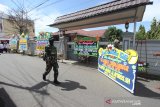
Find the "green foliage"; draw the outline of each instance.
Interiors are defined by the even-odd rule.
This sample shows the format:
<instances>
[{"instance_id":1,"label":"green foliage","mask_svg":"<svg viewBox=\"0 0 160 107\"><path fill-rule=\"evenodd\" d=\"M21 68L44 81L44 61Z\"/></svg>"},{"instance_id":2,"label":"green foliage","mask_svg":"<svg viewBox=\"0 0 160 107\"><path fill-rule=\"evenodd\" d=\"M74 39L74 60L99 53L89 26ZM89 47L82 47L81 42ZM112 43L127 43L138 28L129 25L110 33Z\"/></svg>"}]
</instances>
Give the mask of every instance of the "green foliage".
<instances>
[{"instance_id":1,"label":"green foliage","mask_svg":"<svg viewBox=\"0 0 160 107\"><path fill-rule=\"evenodd\" d=\"M136 39L140 40L151 39L160 39L160 21L156 21L158 20L155 18L153 18L153 19L150 26L150 30L147 32L145 31L145 27L142 25L140 25L138 32L136 34Z\"/></svg>"},{"instance_id":2,"label":"green foliage","mask_svg":"<svg viewBox=\"0 0 160 107\"><path fill-rule=\"evenodd\" d=\"M150 39L160 39L160 21L157 21L156 17L155 19L154 17L151 23L151 26L149 27L151 27L149 31L147 33L147 38Z\"/></svg>"},{"instance_id":3,"label":"green foliage","mask_svg":"<svg viewBox=\"0 0 160 107\"><path fill-rule=\"evenodd\" d=\"M138 67L138 71L145 71L147 69L144 67Z\"/></svg>"},{"instance_id":4,"label":"green foliage","mask_svg":"<svg viewBox=\"0 0 160 107\"><path fill-rule=\"evenodd\" d=\"M146 38L146 34L145 27L142 25L140 25L138 32L136 34L136 39L139 40L145 40Z\"/></svg>"},{"instance_id":5,"label":"green foliage","mask_svg":"<svg viewBox=\"0 0 160 107\"><path fill-rule=\"evenodd\" d=\"M105 31L104 35L107 41L112 42L116 39L120 40L121 42L122 38L122 33L123 33L121 29L117 29L116 27L112 26L110 27Z\"/></svg>"},{"instance_id":6,"label":"green foliage","mask_svg":"<svg viewBox=\"0 0 160 107\"><path fill-rule=\"evenodd\" d=\"M160 22L158 22L156 34L155 34L157 37L157 39L160 39Z\"/></svg>"}]
</instances>

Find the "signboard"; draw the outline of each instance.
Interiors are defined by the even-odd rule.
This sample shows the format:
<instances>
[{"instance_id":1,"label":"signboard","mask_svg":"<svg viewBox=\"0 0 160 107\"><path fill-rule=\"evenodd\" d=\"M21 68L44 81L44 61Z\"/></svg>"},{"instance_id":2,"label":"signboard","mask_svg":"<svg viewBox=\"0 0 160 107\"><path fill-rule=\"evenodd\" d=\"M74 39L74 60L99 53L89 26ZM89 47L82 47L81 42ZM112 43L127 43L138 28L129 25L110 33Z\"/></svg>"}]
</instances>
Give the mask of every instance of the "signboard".
<instances>
[{"instance_id":1,"label":"signboard","mask_svg":"<svg viewBox=\"0 0 160 107\"><path fill-rule=\"evenodd\" d=\"M135 83L136 76L137 66L138 55L136 51L130 49L125 51L125 52L115 48L111 45L104 49L100 48L99 51L98 66L98 70L117 83L132 93L134 93Z\"/></svg>"},{"instance_id":2,"label":"signboard","mask_svg":"<svg viewBox=\"0 0 160 107\"><path fill-rule=\"evenodd\" d=\"M92 56L97 57L98 49L99 46L98 41L99 39L92 37L78 37L75 39L74 46L74 54L86 56Z\"/></svg>"},{"instance_id":3,"label":"signboard","mask_svg":"<svg viewBox=\"0 0 160 107\"><path fill-rule=\"evenodd\" d=\"M21 52L25 50L26 52L28 48L27 45L27 39L22 38L22 39L19 40L19 49Z\"/></svg>"},{"instance_id":4,"label":"signboard","mask_svg":"<svg viewBox=\"0 0 160 107\"><path fill-rule=\"evenodd\" d=\"M39 32L39 34L37 38L37 40L48 40L50 38L52 33L50 32Z\"/></svg>"},{"instance_id":5,"label":"signboard","mask_svg":"<svg viewBox=\"0 0 160 107\"><path fill-rule=\"evenodd\" d=\"M10 49L17 49L17 39L14 38L9 41Z\"/></svg>"},{"instance_id":6,"label":"signboard","mask_svg":"<svg viewBox=\"0 0 160 107\"><path fill-rule=\"evenodd\" d=\"M37 54L41 54L44 53L45 49L45 46L48 45L48 40L37 40L36 47Z\"/></svg>"}]
</instances>

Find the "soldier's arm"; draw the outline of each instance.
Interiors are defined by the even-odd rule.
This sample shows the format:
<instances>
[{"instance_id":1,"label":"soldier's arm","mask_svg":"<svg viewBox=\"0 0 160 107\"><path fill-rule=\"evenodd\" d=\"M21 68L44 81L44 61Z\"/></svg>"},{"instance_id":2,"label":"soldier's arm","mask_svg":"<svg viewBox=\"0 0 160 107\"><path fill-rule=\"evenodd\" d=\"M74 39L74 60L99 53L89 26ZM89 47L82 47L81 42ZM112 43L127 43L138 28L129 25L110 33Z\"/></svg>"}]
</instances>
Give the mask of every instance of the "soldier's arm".
<instances>
[{"instance_id":1,"label":"soldier's arm","mask_svg":"<svg viewBox=\"0 0 160 107\"><path fill-rule=\"evenodd\" d=\"M56 50L55 54L56 52L55 57L55 58L57 65L58 69L59 67L57 60L57 48L55 48L55 52Z\"/></svg>"},{"instance_id":2,"label":"soldier's arm","mask_svg":"<svg viewBox=\"0 0 160 107\"><path fill-rule=\"evenodd\" d=\"M45 48L45 55L48 56L49 54L49 50L47 46Z\"/></svg>"},{"instance_id":3,"label":"soldier's arm","mask_svg":"<svg viewBox=\"0 0 160 107\"><path fill-rule=\"evenodd\" d=\"M55 58L57 62L57 49L55 47Z\"/></svg>"}]
</instances>

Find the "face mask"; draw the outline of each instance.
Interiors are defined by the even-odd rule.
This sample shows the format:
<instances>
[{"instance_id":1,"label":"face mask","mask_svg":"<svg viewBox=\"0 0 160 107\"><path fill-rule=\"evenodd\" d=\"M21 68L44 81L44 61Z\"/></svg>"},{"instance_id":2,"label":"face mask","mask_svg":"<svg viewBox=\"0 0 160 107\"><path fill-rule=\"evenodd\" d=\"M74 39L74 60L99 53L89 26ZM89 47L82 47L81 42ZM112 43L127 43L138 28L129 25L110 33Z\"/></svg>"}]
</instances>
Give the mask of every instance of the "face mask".
<instances>
[{"instance_id":1,"label":"face mask","mask_svg":"<svg viewBox=\"0 0 160 107\"><path fill-rule=\"evenodd\" d=\"M48 43L52 46L55 44L53 43L55 42L51 41Z\"/></svg>"}]
</instances>

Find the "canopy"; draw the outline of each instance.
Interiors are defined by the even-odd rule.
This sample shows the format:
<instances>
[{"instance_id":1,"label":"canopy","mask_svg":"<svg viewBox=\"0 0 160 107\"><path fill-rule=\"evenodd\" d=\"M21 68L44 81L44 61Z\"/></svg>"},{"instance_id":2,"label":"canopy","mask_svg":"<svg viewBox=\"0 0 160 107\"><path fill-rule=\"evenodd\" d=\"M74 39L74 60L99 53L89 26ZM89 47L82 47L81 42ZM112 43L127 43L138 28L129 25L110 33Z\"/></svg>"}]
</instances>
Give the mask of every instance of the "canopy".
<instances>
[{"instance_id":1,"label":"canopy","mask_svg":"<svg viewBox=\"0 0 160 107\"><path fill-rule=\"evenodd\" d=\"M114 25L121 24L125 24L126 22L130 22L129 23L142 21L146 6L146 5L154 3L149 1L151 0L117 0L115 1L114 1L100 5L87 9L83 10L73 13L61 16L56 18L55 22L49 26L58 28L61 30L72 30L88 28L104 26Z\"/></svg>"}]
</instances>

